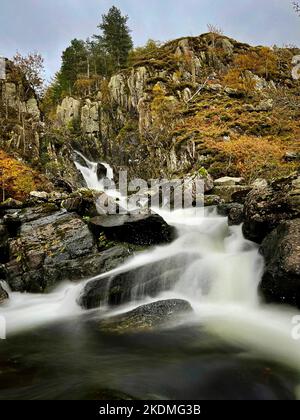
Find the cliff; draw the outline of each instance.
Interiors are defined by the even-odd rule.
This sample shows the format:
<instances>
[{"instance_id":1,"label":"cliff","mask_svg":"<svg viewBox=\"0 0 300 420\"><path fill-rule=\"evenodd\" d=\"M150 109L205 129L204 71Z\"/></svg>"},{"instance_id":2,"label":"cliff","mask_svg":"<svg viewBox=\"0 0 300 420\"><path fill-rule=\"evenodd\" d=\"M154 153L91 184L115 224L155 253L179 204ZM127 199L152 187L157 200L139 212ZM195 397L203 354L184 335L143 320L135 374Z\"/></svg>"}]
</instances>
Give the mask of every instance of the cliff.
<instances>
[{"instance_id":1,"label":"cliff","mask_svg":"<svg viewBox=\"0 0 300 420\"><path fill-rule=\"evenodd\" d=\"M115 75L108 81L103 81L100 90L86 97L65 98L57 109L56 124L78 134L83 141L77 142L77 147L87 154L86 141L94 142L96 153L116 167L126 167L131 173L145 178L164 176L180 176L206 169L215 177L227 175L234 176L243 176L251 180L260 177L269 178L290 173L297 167L296 161L285 156L296 156L299 149L299 82L292 78L292 59L299 49L254 47L214 34L205 34L195 38L184 38L170 42L136 61L130 67Z\"/></svg>"}]
</instances>

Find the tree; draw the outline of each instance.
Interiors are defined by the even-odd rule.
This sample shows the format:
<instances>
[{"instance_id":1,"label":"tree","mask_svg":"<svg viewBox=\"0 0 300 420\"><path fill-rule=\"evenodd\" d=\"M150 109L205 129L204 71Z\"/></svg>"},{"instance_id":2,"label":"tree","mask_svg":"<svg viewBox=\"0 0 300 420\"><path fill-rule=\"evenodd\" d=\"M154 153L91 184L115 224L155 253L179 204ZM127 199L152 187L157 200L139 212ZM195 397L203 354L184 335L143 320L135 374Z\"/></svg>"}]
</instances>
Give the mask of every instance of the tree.
<instances>
[{"instance_id":1,"label":"tree","mask_svg":"<svg viewBox=\"0 0 300 420\"><path fill-rule=\"evenodd\" d=\"M30 53L26 56L22 56L18 51L13 58L13 62L17 68L19 68L22 74L23 74L30 85L40 96L42 92L44 87L45 78L44 80L44 60L41 54L36 52Z\"/></svg>"},{"instance_id":2,"label":"tree","mask_svg":"<svg viewBox=\"0 0 300 420\"><path fill-rule=\"evenodd\" d=\"M73 88L79 74L89 74L89 61L88 52L86 44L83 40L73 39L70 46L63 52L62 57L62 64L61 69L59 73L59 79L61 86L62 91L67 91L71 96Z\"/></svg>"},{"instance_id":3,"label":"tree","mask_svg":"<svg viewBox=\"0 0 300 420\"><path fill-rule=\"evenodd\" d=\"M128 20L128 16L122 16L121 11L116 7L114 6L110 8L107 14L102 15L102 21L97 27L102 31L102 35L95 37L103 46L109 55L115 68L118 69L122 66L126 65L129 52L133 47L133 43L129 28L127 24Z\"/></svg>"},{"instance_id":4,"label":"tree","mask_svg":"<svg viewBox=\"0 0 300 420\"><path fill-rule=\"evenodd\" d=\"M293 5L294 9L296 12L297 13L300 15L300 4L297 2L293 2Z\"/></svg>"}]
</instances>

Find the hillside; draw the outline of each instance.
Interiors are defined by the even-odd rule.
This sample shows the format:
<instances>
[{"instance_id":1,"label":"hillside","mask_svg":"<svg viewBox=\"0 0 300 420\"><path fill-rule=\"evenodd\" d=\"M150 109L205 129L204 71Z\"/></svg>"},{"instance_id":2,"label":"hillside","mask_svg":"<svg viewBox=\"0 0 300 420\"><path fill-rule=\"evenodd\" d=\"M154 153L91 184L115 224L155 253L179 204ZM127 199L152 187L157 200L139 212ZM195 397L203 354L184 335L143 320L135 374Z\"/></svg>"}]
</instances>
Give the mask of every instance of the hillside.
<instances>
[{"instance_id":1,"label":"hillside","mask_svg":"<svg viewBox=\"0 0 300 420\"><path fill-rule=\"evenodd\" d=\"M63 98L57 108L44 103L38 105L34 93L22 76L9 64L7 68L7 79L1 82L2 99L0 109L1 127L0 144L2 149L47 175L58 186L75 190L82 182L73 164L73 149L79 150L89 158L106 160L116 168L127 168L132 176L138 176L147 179L155 177L179 177L207 170L213 177L228 176L244 176L248 182L260 177L269 179L290 173L299 167L300 109L300 82L292 78L292 59L300 51L292 48L280 48L252 47L224 36L208 33L194 38L190 37L175 40L133 59L129 67L114 75L108 80L103 79L98 87L91 92L81 92L76 96Z\"/></svg>"}]
</instances>

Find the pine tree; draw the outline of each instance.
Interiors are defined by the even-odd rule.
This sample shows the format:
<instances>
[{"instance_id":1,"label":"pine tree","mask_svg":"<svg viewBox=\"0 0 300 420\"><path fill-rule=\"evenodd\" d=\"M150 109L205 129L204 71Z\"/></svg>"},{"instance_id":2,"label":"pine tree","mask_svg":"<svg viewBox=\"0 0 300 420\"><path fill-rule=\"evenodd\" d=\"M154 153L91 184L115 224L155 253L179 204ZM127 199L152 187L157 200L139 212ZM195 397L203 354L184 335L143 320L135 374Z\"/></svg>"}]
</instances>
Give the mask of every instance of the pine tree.
<instances>
[{"instance_id":1,"label":"pine tree","mask_svg":"<svg viewBox=\"0 0 300 420\"><path fill-rule=\"evenodd\" d=\"M79 74L87 74L89 70L89 64L87 47L85 42L77 39L73 39L70 46L63 52L62 57L62 64L60 72L60 82L62 86L63 90L67 91L72 94L73 87L76 81Z\"/></svg>"},{"instance_id":2,"label":"pine tree","mask_svg":"<svg viewBox=\"0 0 300 420\"><path fill-rule=\"evenodd\" d=\"M108 12L107 14L102 16L102 21L98 27L103 32L101 36L95 36L98 40L104 47L108 53L112 62L114 69L118 69L123 66L127 64L128 55L130 51L133 47L133 43L132 38L130 34L130 30L127 24L128 20L128 16L122 16L121 11L117 7L113 6Z\"/></svg>"}]
</instances>

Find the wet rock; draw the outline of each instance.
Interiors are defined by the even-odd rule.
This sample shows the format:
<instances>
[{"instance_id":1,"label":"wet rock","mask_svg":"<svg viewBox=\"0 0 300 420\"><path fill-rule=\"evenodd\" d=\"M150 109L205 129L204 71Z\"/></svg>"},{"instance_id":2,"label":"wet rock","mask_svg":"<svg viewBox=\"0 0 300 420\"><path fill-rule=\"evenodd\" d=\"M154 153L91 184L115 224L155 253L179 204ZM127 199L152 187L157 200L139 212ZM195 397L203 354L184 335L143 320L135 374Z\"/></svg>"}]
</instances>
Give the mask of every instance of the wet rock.
<instances>
[{"instance_id":1,"label":"wet rock","mask_svg":"<svg viewBox=\"0 0 300 420\"><path fill-rule=\"evenodd\" d=\"M228 222L230 226L235 225L239 225L243 222L243 218L244 214L243 215L244 206L238 203L230 203L228 204L220 204L217 208L218 214L222 216L227 216L228 218Z\"/></svg>"},{"instance_id":2,"label":"wet rock","mask_svg":"<svg viewBox=\"0 0 300 420\"><path fill-rule=\"evenodd\" d=\"M204 198L204 206L206 207L218 205L222 203L222 199L217 195L205 195Z\"/></svg>"},{"instance_id":3,"label":"wet rock","mask_svg":"<svg viewBox=\"0 0 300 420\"><path fill-rule=\"evenodd\" d=\"M187 256L183 254L175 257L147 264L141 267L120 273L116 275L96 280L90 281L85 287L79 301L80 305L87 309L91 309L96 308L104 304L115 306L130 302L133 296L135 300L143 300L145 296L156 297L160 292L171 290L187 265L196 256Z\"/></svg>"},{"instance_id":4,"label":"wet rock","mask_svg":"<svg viewBox=\"0 0 300 420\"><path fill-rule=\"evenodd\" d=\"M248 195L245 203L244 212L245 221L243 227L243 231L246 238L259 243L283 221L300 217L300 177L296 174L273 181L269 186L264 184L253 189Z\"/></svg>"},{"instance_id":5,"label":"wet rock","mask_svg":"<svg viewBox=\"0 0 300 420\"><path fill-rule=\"evenodd\" d=\"M100 180L106 177L107 175L107 170L105 166L103 164L99 163L97 165L97 176L99 180Z\"/></svg>"},{"instance_id":6,"label":"wet rock","mask_svg":"<svg viewBox=\"0 0 300 420\"><path fill-rule=\"evenodd\" d=\"M300 219L288 221L284 221L264 239L261 248L261 254L265 257L266 267L260 286L260 290L268 302L276 302L290 304L300 308Z\"/></svg>"},{"instance_id":7,"label":"wet rock","mask_svg":"<svg viewBox=\"0 0 300 420\"><path fill-rule=\"evenodd\" d=\"M167 224L159 215L152 213L145 212L140 214L108 215L102 215L91 219L90 224L92 230L98 234L104 232L108 240L125 242L137 245L158 245L158 244L171 242L175 236L175 229Z\"/></svg>"},{"instance_id":8,"label":"wet rock","mask_svg":"<svg viewBox=\"0 0 300 420\"><path fill-rule=\"evenodd\" d=\"M66 262L67 261L80 259L86 256L91 256L97 253L97 248L93 237L87 226L77 215L68 213L64 211L58 211L36 219L36 214L31 208L25 219L27 223L22 223L20 228L19 237L10 241L9 249L11 260L6 266L7 272L7 280L12 290L35 292L41 292L52 286L54 282L58 281L64 273L59 273ZM57 278L47 274L50 272L57 272Z\"/></svg>"},{"instance_id":9,"label":"wet rock","mask_svg":"<svg viewBox=\"0 0 300 420\"><path fill-rule=\"evenodd\" d=\"M6 301L9 297L8 293L5 291L1 285L0 283L0 305Z\"/></svg>"},{"instance_id":10,"label":"wet rock","mask_svg":"<svg viewBox=\"0 0 300 420\"><path fill-rule=\"evenodd\" d=\"M168 300L160 301L138 307L138 308L130 312L100 322L99 326L101 330L118 333L150 331L154 329L166 326L168 323L173 322L181 316L191 313L193 310L188 301L173 299L175 300Z\"/></svg>"},{"instance_id":11,"label":"wet rock","mask_svg":"<svg viewBox=\"0 0 300 420\"><path fill-rule=\"evenodd\" d=\"M62 261L58 266L50 264L45 265L43 269L43 275L48 288L60 281L77 281L89 278L112 270L116 268L132 255L132 249L126 246L122 246L120 245L94 255L89 255L79 258Z\"/></svg>"}]
</instances>

